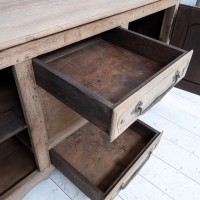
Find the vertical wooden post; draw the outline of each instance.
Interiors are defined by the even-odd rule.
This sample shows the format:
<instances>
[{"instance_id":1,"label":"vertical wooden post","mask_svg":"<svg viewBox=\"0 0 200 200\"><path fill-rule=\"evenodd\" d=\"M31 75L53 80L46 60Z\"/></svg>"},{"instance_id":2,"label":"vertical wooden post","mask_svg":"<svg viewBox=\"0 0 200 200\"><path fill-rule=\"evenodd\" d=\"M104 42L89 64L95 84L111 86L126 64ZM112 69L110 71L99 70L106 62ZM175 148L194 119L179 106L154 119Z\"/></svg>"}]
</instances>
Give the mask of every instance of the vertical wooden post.
<instances>
[{"instance_id":1,"label":"vertical wooden post","mask_svg":"<svg viewBox=\"0 0 200 200\"><path fill-rule=\"evenodd\" d=\"M44 121L42 108L40 102L37 90L37 86L35 82L34 74L31 60L29 60L18 64L13 67L13 71L20 98L26 121L28 128L29 133L38 168L40 171L44 171L50 164L50 159L47 144L47 140L46 129Z\"/></svg>"},{"instance_id":2,"label":"vertical wooden post","mask_svg":"<svg viewBox=\"0 0 200 200\"><path fill-rule=\"evenodd\" d=\"M176 15L178 8L180 0L178 0L176 5L165 10L164 18L163 21L160 34L160 38L159 39L164 42L169 43L170 41L170 37L172 29L173 21Z\"/></svg>"}]
</instances>

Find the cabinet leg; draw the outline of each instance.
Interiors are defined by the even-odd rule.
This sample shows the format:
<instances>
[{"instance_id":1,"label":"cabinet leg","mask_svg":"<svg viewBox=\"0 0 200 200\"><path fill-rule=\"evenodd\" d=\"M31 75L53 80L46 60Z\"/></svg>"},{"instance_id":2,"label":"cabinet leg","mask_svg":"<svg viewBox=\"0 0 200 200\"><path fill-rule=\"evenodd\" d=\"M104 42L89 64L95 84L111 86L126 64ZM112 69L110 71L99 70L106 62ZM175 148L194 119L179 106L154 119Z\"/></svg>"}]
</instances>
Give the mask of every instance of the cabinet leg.
<instances>
[{"instance_id":1,"label":"cabinet leg","mask_svg":"<svg viewBox=\"0 0 200 200\"><path fill-rule=\"evenodd\" d=\"M39 170L42 171L47 168L50 164L50 159L47 144L47 138L46 129L44 121L42 107L40 103L40 101L37 90L37 86L35 82L34 74L31 60L30 60L17 64L13 67L13 72L18 90L18 91L22 105L23 110L27 125L28 125L28 129L31 140L32 146L34 152L37 165Z\"/></svg>"}]
</instances>

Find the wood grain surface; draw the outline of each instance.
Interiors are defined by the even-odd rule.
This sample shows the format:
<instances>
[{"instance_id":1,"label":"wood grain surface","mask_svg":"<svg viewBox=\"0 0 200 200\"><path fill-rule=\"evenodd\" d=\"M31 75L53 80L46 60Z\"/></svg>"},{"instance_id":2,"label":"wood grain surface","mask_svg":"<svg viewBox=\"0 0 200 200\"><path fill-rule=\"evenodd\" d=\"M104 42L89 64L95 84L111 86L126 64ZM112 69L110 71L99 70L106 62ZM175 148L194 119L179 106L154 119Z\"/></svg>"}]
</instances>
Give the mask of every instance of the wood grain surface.
<instances>
[{"instance_id":1,"label":"wood grain surface","mask_svg":"<svg viewBox=\"0 0 200 200\"><path fill-rule=\"evenodd\" d=\"M25 0L16 2L10 1L1 1L0 6L0 50L8 48L14 46L36 39L59 32L84 24L104 18L117 14L158 1L158 0L110 0L84 1L78 0L72 1L68 0L64 0L52 1L54 0L31 1Z\"/></svg>"}]
</instances>

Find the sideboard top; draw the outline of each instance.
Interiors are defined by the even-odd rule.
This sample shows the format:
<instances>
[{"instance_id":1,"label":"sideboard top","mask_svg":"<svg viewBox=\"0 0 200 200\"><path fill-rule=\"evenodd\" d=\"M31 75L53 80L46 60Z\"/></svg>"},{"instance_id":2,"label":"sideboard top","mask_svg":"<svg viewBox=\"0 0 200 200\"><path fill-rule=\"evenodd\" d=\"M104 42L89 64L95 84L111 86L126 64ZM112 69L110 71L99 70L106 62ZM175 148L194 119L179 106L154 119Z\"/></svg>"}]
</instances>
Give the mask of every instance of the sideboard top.
<instances>
[{"instance_id":1,"label":"sideboard top","mask_svg":"<svg viewBox=\"0 0 200 200\"><path fill-rule=\"evenodd\" d=\"M104 18L120 13L155 2L160 0L56 0L19 0L21 1L13 0L0 0L0 50L6 49L11 47L31 41L40 38L63 31L74 27Z\"/></svg>"}]
</instances>

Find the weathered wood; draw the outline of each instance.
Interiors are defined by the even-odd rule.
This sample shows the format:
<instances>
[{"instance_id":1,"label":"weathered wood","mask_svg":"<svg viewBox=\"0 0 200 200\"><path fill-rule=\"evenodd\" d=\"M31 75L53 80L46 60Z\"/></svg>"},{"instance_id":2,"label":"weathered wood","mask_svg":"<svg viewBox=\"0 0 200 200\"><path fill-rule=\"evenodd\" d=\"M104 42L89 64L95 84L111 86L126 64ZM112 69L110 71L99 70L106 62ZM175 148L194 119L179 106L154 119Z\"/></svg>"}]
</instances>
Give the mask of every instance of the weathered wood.
<instances>
[{"instance_id":1,"label":"weathered wood","mask_svg":"<svg viewBox=\"0 0 200 200\"><path fill-rule=\"evenodd\" d=\"M62 141L66 138L68 137L76 131L83 126L89 122L84 118L79 116L79 118L75 120L74 120L67 126L65 127L68 127L64 129L64 130L57 133L52 137L49 140L48 144L48 148L51 149Z\"/></svg>"},{"instance_id":2,"label":"weathered wood","mask_svg":"<svg viewBox=\"0 0 200 200\"><path fill-rule=\"evenodd\" d=\"M162 65L166 65L174 59L181 55L181 53L184 53L185 51L179 48L177 48L159 41L135 32L123 29L124 28L117 28L110 31L103 33L102 37L106 40L113 43L114 44L121 47L145 57L150 59L161 64Z\"/></svg>"},{"instance_id":3,"label":"weathered wood","mask_svg":"<svg viewBox=\"0 0 200 200\"><path fill-rule=\"evenodd\" d=\"M36 170L28 176L22 180L17 184L10 189L10 190L0 197L0 200L11 200L15 199L16 200L20 200L24 197L27 192L40 182L46 179L52 174L55 169L55 167L51 165L49 167L44 170L44 172L40 172L37 170Z\"/></svg>"},{"instance_id":4,"label":"weathered wood","mask_svg":"<svg viewBox=\"0 0 200 200\"><path fill-rule=\"evenodd\" d=\"M186 54L184 54L166 67L165 70L164 70L153 79L147 83L144 84L143 87L138 90L132 95L131 95L125 100L120 104L114 108L113 113L112 123L111 134L113 138L111 139L113 140L128 127L139 117L140 113L136 109L139 102L143 102L140 106L140 108L142 112L146 110L152 103L153 102L157 100L157 98L161 97L163 93L169 89L176 83L177 83L184 77L188 67L193 51L190 52ZM176 78L176 74L179 70L180 74L180 76Z\"/></svg>"},{"instance_id":5,"label":"weathered wood","mask_svg":"<svg viewBox=\"0 0 200 200\"><path fill-rule=\"evenodd\" d=\"M57 2L43 0L38 3L33 1L28 5L17 9L17 5L13 5L16 9L3 9L0 13L0 29L4 30L0 36L0 50L12 47L36 39L50 35L85 24L114 15L133 9L152 3L158 0L125 0L127 1L119 0L109 0L83 1L85 2L79 0L69 1L58 0ZM24 2L26 5L26 0L23 0L17 3L18 5ZM34 26L30 26L30 24L34 24Z\"/></svg>"},{"instance_id":6,"label":"weathered wood","mask_svg":"<svg viewBox=\"0 0 200 200\"><path fill-rule=\"evenodd\" d=\"M24 44L18 46L3 50L0 53L0 69L28 60L37 56L57 49L76 42L92 36L122 25L125 22L130 22L148 15L154 13L172 6L176 4L177 0L161 0L163 1L158 1L154 3L143 6L136 9L130 10L130 7L127 12L122 13L103 19L83 25L81 25L78 27L49 36L43 38L28 42Z\"/></svg>"},{"instance_id":7,"label":"weathered wood","mask_svg":"<svg viewBox=\"0 0 200 200\"><path fill-rule=\"evenodd\" d=\"M185 51L139 34L120 28L116 28L102 34L102 36L94 37L43 56L33 59L34 70L37 84L84 117L107 133L110 137L112 141L134 122L139 117L138 113L131 114L139 101L138 97L135 93L143 88L148 91L148 95L144 97L140 96L143 101L149 105L159 96L163 94L173 83L176 70L181 69L180 73L184 74L183 67L187 67L191 55L182 58L184 66L177 64L175 68L170 67L172 64L178 62L185 53ZM112 113L125 101L132 96L132 105L130 104L118 112L125 113L116 118L115 114ZM156 89L152 87L152 91L148 89L147 83L152 81L156 82L154 79L163 84L162 91L157 88L161 88L159 84L155 85ZM169 68L168 73L164 72Z\"/></svg>"},{"instance_id":8,"label":"weathered wood","mask_svg":"<svg viewBox=\"0 0 200 200\"><path fill-rule=\"evenodd\" d=\"M47 138L45 125L44 121L43 114L40 102L38 95L37 88L34 77L31 61L26 61L24 62L19 64L13 67L13 70L15 78L23 109L26 121L28 126L29 134L31 139L33 150L35 154L36 160L38 167L39 170L42 171L50 165L50 161L47 144Z\"/></svg>"},{"instance_id":9,"label":"weathered wood","mask_svg":"<svg viewBox=\"0 0 200 200\"><path fill-rule=\"evenodd\" d=\"M172 27L175 17L177 13L178 8L180 0L177 0L177 1L176 5L173 6L165 10L165 12L162 25L160 33L160 40L164 42L169 43L170 41L172 29Z\"/></svg>"},{"instance_id":10,"label":"weathered wood","mask_svg":"<svg viewBox=\"0 0 200 200\"><path fill-rule=\"evenodd\" d=\"M64 139L87 123L87 120L82 117L64 104L53 96L41 88L39 86L38 89L39 96L41 103L45 122L46 130L48 138L48 148L50 149L52 148L59 143Z\"/></svg>"},{"instance_id":11,"label":"weathered wood","mask_svg":"<svg viewBox=\"0 0 200 200\"><path fill-rule=\"evenodd\" d=\"M36 165L35 163L33 154L27 149L17 140L13 138L11 138L7 140L0 144L0 193L0 197L12 187L19 182L25 177L29 175L31 173L36 169Z\"/></svg>"},{"instance_id":12,"label":"weathered wood","mask_svg":"<svg viewBox=\"0 0 200 200\"><path fill-rule=\"evenodd\" d=\"M137 122L115 141L111 144L107 139L105 134L93 125L89 124L77 131L50 151L53 164L59 169L76 185L87 195L92 199L103 199L107 196L113 196L113 193L109 193L117 186L118 190L139 167L144 159L156 146L161 136L158 132L146 126L142 123ZM131 168L131 169L127 176L127 171Z\"/></svg>"},{"instance_id":13,"label":"weathered wood","mask_svg":"<svg viewBox=\"0 0 200 200\"><path fill-rule=\"evenodd\" d=\"M77 112L87 119L91 121L98 126L102 126L103 129L109 132L111 117L112 113L110 108L112 104L107 100L103 98L99 95L98 96L92 93L88 89L72 79L71 77L66 76L66 74L59 73L58 71L50 69L48 64L45 63L38 59L33 59L34 71L36 78L37 84L46 90L67 105L68 105ZM103 120L106 123L102 123Z\"/></svg>"}]
</instances>

